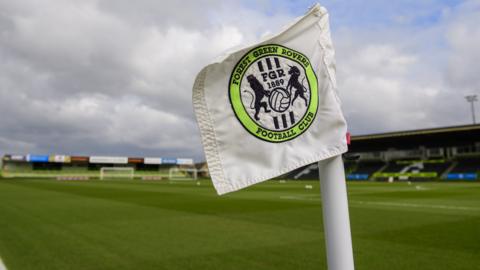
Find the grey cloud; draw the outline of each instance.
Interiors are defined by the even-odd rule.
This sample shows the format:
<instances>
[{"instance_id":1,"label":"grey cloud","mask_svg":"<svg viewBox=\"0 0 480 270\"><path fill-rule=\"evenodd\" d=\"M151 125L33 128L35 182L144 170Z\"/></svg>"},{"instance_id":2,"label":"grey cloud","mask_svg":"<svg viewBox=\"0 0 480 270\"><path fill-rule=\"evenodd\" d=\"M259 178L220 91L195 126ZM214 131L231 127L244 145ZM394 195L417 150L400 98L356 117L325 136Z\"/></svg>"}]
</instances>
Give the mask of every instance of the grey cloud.
<instances>
[{"instance_id":1,"label":"grey cloud","mask_svg":"<svg viewBox=\"0 0 480 270\"><path fill-rule=\"evenodd\" d=\"M344 102L343 105L350 129L355 134L361 134L466 124L471 124L471 120L469 108L463 97L468 91L478 93L480 80L477 74L480 54L476 47L480 42L480 33L477 26L479 22L479 5L471 2L448 11L439 22L428 27L406 29L402 27L396 28L392 26L371 30L353 31L346 29L333 33L337 40L338 77L340 92Z\"/></svg>"},{"instance_id":2,"label":"grey cloud","mask_svg":"<svg viewBox=\"0 0 480 270\"><path fill-rule=\"evenodd\" d=\"M448 68L446 74L448 81L453 87L457 87L465 92L475 92L480 94L480 76L477 74L480 69L480 50L477 48L480 43L480 30L478 26L480 22L480 3L477 1L469 1L459 7L456 13L453 13L449 19L453 21L447 30L446 37L451 50L448 57Z\"/></svg>"},{"instance_id":3,"label":"grey cloud","mask_svg":"<svg viewBox=\"0 0 480 270\"><path fill-rule=\"evenodd\" d=\"M182 2L144 1L133 4L128 1L25 1L0 1L0 152L31 152L77 154L176 156L193 156L198 160L203 158L199 135L193 114L191 102L191 89L195 75L208 61L229 47L258 38L258 32L273 30L265 28L265 19L256 11L247 9L235 1L196 1ZM269 17L270 27L277 27L290 18L284 15ZM233 19L232 10L243 16L241 20ZM260 18L263 25L256 24L255 17Z\"/></svg>"},{"instance_id":4,"label":"grey cloud","mask_svg":"<svg viewBox=\"0 0 480 270\"><path fill-rule=\"evenodd\" d=\"M178 2L150 1L131 2L122 0L44 1L0 1L0 153L13 152L39 152L43 153L156 156L192 156L199 160L204 158L191 104L191 89L195 75L203 65L229 47L252 42L264 34L275 31L293 18L286 6L274 9L274 14L265 15L270 5L264 1L254 6L235 1L219 1L215 0ZM480 43L478 29L478 5L471 2L448 12L440 22L429 27L418 29L384 27L360 29L343 25L332 33L337 50L339 86L345 112L351 129L355 134L466 123L469 111L462 112L465 103L461 89L474 88L480 89L477 76L479 56L474 44Z\"/></svg>"}]
</instances>

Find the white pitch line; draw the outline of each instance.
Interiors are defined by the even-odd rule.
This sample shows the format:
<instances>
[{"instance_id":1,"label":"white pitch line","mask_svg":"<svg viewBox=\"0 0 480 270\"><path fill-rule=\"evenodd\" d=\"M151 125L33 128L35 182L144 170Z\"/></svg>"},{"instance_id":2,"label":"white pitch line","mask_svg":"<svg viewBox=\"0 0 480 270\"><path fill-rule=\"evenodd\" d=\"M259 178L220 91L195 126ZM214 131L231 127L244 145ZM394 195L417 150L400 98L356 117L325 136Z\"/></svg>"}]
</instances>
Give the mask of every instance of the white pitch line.
<instances>
[{"instance_id":1,"label":"white pitch line","mask_svg":"<svg viewBox=\"0 0 480 270\"><path fill-rule=\"evenodd\" d=\"M440 209L453 210L476 211L480 211L480 208L476 207L459 206L443 205L438 205L407 203L384 202L380 201L379 202L363 201L359 201L353 200L348 202L351 204L364 205L374 205L385 206L402 207L419 208ZM320 201L320 197L304 196L281 196L280 199L294 200L309 201Z\"/></svg>"},{"instance_id":2,"label":"white pitch line","mask_svg":"<svg viewBox=\"0 0 480 270\"><path fill-rule=\"evenodd\" d=\"M3 262L1 258L0 259L0 270L7 270L7 269Z\"/></svg>"},{"instance_id":3,"label":"white pitch line","mask_svg":"<svg viewBox=\"0 0 480 270\"><path fill-rule=\"evenodd\" d=\"M320 201L320 195L319 195L315 197L309 196L310 197L302 196L281 196L280 199L295 200L312 201Z\"/></svg>"},{"instance_id":4,"label":"white pitch line","mask_svg":"<svg viewBox=\"0 0 480 270\"><path fill-rule=\"evenodd\" d=\"M350 203L355 204L373 205L388 206L402 207L423 208L438 209L457 210L476 211L480 211L480 208L472 207L461 206L439 205L427 205L423 204L405 203L383 202L379 202L359 201L350 201Z\"/></svg>"}]
</instances>

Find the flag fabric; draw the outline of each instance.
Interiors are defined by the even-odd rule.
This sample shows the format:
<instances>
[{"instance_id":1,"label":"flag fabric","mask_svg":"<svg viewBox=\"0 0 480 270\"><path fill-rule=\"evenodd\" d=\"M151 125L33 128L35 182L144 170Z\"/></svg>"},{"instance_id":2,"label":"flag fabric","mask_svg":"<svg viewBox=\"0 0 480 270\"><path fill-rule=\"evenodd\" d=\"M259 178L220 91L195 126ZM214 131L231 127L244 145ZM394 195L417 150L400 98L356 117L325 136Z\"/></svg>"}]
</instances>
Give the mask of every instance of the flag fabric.
<instances>
[{"instance_id":1,"label":"flag fabric","mask_svg":"<svg viewBox=\"0 0 480 270\"><path fill-rule=\"evenodd\" d=\"M197 76L193 88L193 104L211 177L218 194L228 193L284 174L303 166L347 152L346 131L346 122L342 113L336 85L334 51L330 35L328 16L327 10L316 3L304 16L297 19L282 31L255 44L224 55L202 69Z\"/></svg>"}]
</instances>

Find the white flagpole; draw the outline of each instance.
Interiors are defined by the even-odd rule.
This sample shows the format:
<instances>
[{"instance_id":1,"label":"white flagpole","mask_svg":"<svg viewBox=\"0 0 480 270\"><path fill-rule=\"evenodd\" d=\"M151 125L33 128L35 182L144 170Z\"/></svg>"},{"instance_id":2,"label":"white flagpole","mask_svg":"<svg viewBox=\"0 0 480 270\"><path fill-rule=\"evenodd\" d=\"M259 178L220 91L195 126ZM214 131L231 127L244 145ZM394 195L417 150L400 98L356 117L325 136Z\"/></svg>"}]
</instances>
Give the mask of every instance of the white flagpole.
<instances>
[{"instance_id":1,"label":"white flagpole","mask_svg":"<svg viewBox=\"0 0 480 270\"><path fill-rule=\"evenodd\" d=\"M327 257L328 270L353 270L354 266L353 253L350 226L347 195L344 168L342 157L343 156L340 155L318 162L322 199L324 228L326 241Z\"/></svg>"}]
</instances>

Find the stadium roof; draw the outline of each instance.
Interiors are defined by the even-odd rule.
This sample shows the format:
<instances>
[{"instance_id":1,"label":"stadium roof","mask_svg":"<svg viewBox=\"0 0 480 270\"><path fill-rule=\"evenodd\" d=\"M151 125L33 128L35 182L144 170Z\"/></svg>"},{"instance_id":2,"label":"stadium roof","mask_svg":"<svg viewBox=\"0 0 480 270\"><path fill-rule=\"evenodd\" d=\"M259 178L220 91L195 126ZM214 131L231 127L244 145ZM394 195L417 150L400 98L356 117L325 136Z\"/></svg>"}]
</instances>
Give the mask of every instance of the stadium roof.
<instances>
[{"instance_id":1,"label":"stadium roof","mask_svg":"<svg viewBox=\"0 0 480 270\"><path fill-rule=\"evenodd\" d=\"M480 142L480 125L466 125L462 126L458 126L437 128L403 131L384 133L365 135L352 136L351 140L351 144L349 148L350 152L384 151L390 149L409 149L421 147L442 147L461 146L472 145Z\"/></svg>"}]
</instances>

